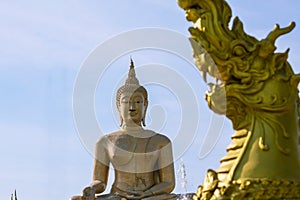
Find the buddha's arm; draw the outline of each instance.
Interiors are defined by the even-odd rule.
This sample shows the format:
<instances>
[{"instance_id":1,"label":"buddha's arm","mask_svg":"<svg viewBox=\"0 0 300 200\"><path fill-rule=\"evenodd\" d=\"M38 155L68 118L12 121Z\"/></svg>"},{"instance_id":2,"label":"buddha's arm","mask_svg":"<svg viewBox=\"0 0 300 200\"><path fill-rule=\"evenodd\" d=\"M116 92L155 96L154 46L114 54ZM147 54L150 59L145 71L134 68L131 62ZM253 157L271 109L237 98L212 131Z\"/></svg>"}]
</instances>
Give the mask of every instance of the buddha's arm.
<instances>
[{"instance_id":1,"label":"buddha's arm","mask_svg":"<svg viewBox=\"0 0 300 200\"><path fill-rule=\"evenodd\" d=\"M166 143L168 144L161 150L158 162L159 166L159 171L158 169L159 177L159 182L149 189L150 192L155 195L158 194L171 193L173 190L175 186L175 181L174 168L172 151L172 147L170 142L169 139Z\"/></svg>"},{"instance_id":2,"label":"buddha's arm","mask_svg":"<svg viewBox=\"0 0 300 200\"><path fill-rule=\"evenodd\" d=\"M107 182L108 176L108 166L107 166L96 160L95 161L94 170L93 179L93 183L92 181L91 186L94 190L96 194L101 193L105 190Z\"/></svg>"},{"instance_id":3,"label":"buddha's arm","mask_svg":"<svg viewBox=\"0 0 300 200\"><path fill-rule=\"evenodd\" d=\"M109 166L109 160L106 148L105 147L105 142L102 138L99 142L97 142L95 150L95 157L93 175L93 181L91 185L97 195L97 193L101 193L105 190L108 178Z\"/></svg>"},{"instance_id":4,"label":"buddha's arm","mask_svg":"<svg viewBox=\"0 0 300 200\"><path fill-rule=\"evenodd\" d=\"M160 182L157 184L151 187L148 191L153 195L164 194L168 194L172 192L175 186L175 184L174 169L173 164L170 165L159 170L160 178Z\"/></svg>"}]
</instances>

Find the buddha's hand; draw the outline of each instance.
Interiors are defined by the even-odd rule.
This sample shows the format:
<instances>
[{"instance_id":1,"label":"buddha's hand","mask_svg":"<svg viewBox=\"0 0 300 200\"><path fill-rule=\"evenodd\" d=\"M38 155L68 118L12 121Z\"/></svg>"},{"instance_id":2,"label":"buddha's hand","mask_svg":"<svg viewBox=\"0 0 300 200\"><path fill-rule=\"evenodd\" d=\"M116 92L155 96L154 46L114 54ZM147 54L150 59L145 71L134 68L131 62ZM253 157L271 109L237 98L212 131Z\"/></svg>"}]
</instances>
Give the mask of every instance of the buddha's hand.
<instances>
[{"instance_id":1,"label":"buddha's hand","mask_svg":"<svg viewBox=\"0 0 300 200\"><path fill-rule=\"evenodd\" d=\"M134 191L126 192L126 193L122 191L119 191L115 193L115 195L122 198L134 200L137 199L141 199L145 197L151 196L150 192L149 194L147 194L143 191Z\"/></svg>"},{"instance_id":2,"label":"buddha's hand","mask_svg":"<svg viewBox=\"0 0 300 200\"><path fill-rule=\"evenodd\" d=\"M135 197L137 197L137 199L145 198L146 197L153 196L154 195L151 190L148 190L144 191L132 191L131 194L132 195Z\"/></svg>"},{"instance_id":3,"label":"buddha's hand","mask_svg":"<svg viewBox=\"0 0 300 200\"><path fill-rule=\"evenodd\" d=\"M104 192L106 187L106 184L101 181L97 180L95 180L95 182L94 180L90 186L94 191L96 194Z\"/></svg>"},{"instance_id":4,"label":"buddha's hand","mask_svg":"<svg viewBox=\"0 0 300 200\"><path fill-rule=\"evenodd\" d=\"M125 193L121 191L119 191L115 193L116 196L127 199L134 200L139 200L143 197L141 196L132 194L132 192L128 193L129 192Z\"/></svg>"},{"instance_id":5,"label":"buddha's hand","mask_svg":"<svg viewBox=\"0 0 300 200\"><path fill-rule=\"evenodd\" d=\"M114 194L119 197L129 199L133 198L134 196L130 194L120 191L116 192Z\"/></svg>"},{"instance_id":6,"label":"buddha's hand","mask_svg":"<svg viewBox=\"0 0 300 200\"><path fill-rule=\"evenodd\" d=\"M86 200L94 200L95 198L95 191L92 187L88 186L89 187L84 188L83 193L83 199Z\"/></svg>"}]
</instances>

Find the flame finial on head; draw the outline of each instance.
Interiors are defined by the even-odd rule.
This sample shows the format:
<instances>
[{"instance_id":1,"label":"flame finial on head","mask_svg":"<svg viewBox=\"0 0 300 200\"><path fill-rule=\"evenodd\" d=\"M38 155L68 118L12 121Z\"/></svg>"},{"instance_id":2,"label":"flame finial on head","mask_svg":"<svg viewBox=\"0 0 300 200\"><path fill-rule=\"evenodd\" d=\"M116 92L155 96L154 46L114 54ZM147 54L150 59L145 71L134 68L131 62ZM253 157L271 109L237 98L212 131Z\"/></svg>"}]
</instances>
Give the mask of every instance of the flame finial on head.
<instances>
[{"instance_id":1,"label":"flame finial on head","mask_svg":"<svg viewBox=\"0 0 300 200\"><path fill-rule=\"evenodd\" d=\"M128 77L126 81L125 80L125 85L132 85L141 86L139 85L139 81L136 77L136 75L134 67L134 63L131 57L130 60L130 68L128 73Z\"/></svg>"},{"instance_id":2,"label":"flame finial on head","mask_svg":"<svg viewBox=\"0 0 300 200\"><path fill-rule=\"evenodd\" d=\"M125 84L118 89L116 97L117 105L119 105L120 101L121 94L124 92L129 92L134 93L132 92L139 90L140 92L141 90L144 95L145 100L147 100L148 97L147 92L145 88L139 84L139 80L137 79L134 66L134 63L131 57L130 64L130 68L128 74L128 76L125 82Z\"/></svg>"}]
</instances>

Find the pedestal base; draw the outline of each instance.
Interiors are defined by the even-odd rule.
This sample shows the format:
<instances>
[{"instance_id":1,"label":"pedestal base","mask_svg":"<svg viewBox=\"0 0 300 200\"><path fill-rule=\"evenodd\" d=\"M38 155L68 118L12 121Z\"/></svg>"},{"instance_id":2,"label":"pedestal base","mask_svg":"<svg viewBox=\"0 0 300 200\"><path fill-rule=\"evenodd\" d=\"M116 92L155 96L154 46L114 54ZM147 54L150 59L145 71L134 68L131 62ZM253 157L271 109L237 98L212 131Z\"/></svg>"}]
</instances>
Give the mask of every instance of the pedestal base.
<instances>
[{"instance_id":1,"label":"pedestal base","mask_svg":"<svg viewBox=\"0 0 300 200\"><path fill-rule=\"evenodd\" d=\"M246 180L237 180L227 184L221 187L217 187L214 191L210 191L212 195L206 195L206 191L199 189L194 198L196 200L243 200L247 199L256 200L266 199L279 200L285 199L300 200L300 181L286 180L259 179L248 179ZM200 188L203 186L199 186Z\"/></svg>"}]
</instances>

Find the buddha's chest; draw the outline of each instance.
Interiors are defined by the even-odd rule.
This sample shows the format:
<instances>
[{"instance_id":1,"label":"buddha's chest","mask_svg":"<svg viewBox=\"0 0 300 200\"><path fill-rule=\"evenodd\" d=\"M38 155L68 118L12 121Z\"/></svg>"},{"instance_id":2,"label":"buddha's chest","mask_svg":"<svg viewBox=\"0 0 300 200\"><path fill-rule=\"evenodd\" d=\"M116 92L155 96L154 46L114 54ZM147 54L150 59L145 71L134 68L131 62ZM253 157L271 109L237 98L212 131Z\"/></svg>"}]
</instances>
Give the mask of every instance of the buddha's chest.
<instances>
[{"instance_id":1,"label":"buddha's chest","mask_svg":"<svg viewBox=\"0 0 300 200\"><path fill-rule=\"evenodd\" d=\"M114 144L109 146L109 150L108 148L110 162L112 163L115 168L118 168L123 171L123 170L132 172L136 172L142 170L142 171L147 170L147 171L151 170L152 172L154 166L158 159L159 155L159 151L153 151L153 145L150 138L139 138L125 137L121 137L116 140Z\"/></svg>"},{"instance_id":2,"label":"buddha's chest","mask_svg":"<svg viewBox=\"0 0 300 200\"><path fill-rule=\"evenodd\" d=\"M138 153L146 153L150 151L153 151L153 148L155 148L153 142L151 142L151 138L144 138L134 137L126 135L122 136L117 137L114 141L111 141L109 145L108 145L111 150L110 153L114 154L118 154L118 152L127 151L125 152Z\"/></svg>"}]
</instances>

